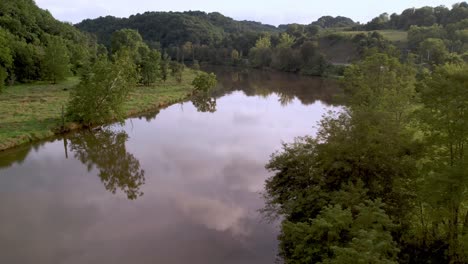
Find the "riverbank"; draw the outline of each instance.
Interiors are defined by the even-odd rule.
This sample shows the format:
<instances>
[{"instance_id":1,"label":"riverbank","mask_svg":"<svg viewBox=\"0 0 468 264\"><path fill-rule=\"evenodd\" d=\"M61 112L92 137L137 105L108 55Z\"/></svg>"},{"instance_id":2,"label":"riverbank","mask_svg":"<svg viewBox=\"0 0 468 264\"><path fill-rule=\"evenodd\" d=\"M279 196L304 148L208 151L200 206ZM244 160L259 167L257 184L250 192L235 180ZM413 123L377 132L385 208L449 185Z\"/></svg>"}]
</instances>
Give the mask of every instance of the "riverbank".
<instances>
[{"instance_id":1,"label":"riverbank","mask_svg":"<svg viewBox=\"0 0 468 264\"><path fill-rule=\"evenodd\" d=\"M7 87L0 95L0 151L15 147L23 144L47 138L61 133L62 119L62 106L65 107L69 98L70 90L80 82L78 78L74 77L55 85L43 82L39 82L31 84L24 84ZM184 71L183 80L180 84L173 77L169 77L167 81L159 83L149 87L139 86L130 94L128 101L125 105L125 109L129 117L152 110L155 110L186 99L190 96L192 89L191 83L195 76L195 72L188 69ZM72 123L65 123L66 130L78 129L79 125Z\"/></svg>"}]
</instances>

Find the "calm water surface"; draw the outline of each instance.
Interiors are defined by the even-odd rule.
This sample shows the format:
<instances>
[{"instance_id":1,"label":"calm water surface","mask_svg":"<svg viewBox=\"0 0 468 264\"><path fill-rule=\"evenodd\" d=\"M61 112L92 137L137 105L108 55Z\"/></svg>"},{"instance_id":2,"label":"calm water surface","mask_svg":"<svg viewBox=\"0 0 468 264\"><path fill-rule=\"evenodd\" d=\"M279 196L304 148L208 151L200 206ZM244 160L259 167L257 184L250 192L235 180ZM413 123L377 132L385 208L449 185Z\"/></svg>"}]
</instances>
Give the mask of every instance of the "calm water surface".
<instances>
[{"instance_id":1,"label":"calm water surface","mask_svg":"<svg viewBox=\"0 0 468 264\"><path fill-rule=\"evenodd\" d=\"M291 142L295 137L314 133L314 127L326 111L333 109L331 104L336 85L324 80L285 74L252 71L243 73L230 69L217 69L219 84L211 97L203 97L137 118L127 120L124 126L113 125L94 132L81 132L17 149L0 154L0 263L117 263L201 263L273 263L276 259L278 226L264 222L257 210L263 206L261 195L265 179L270 175L264 168L271 153L281 148L281 141Z\"/></svg>"}]
</instances>

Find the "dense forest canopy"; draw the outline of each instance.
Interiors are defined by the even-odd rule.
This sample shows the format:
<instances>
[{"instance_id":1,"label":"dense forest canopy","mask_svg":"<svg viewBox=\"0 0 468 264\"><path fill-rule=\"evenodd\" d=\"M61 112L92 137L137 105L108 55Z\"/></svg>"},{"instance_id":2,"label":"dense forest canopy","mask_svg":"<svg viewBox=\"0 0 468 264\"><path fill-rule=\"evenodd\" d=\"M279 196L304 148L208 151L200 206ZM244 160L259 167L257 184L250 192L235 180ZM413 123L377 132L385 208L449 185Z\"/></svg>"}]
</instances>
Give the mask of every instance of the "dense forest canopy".
<instances>
[{"instance_id":1,"label":"dense forest canopy","mask_svg":"<svg viewBox=\"0 0 468 264\"><path fill-rule=\"evenodd\" d=\"M75 73L94 55L97 48L97 43L92 35L79 30L72 25L55 20L49 12L38 8L33 0L8 0L0 2L0 87L6 81L13 84L16 80L23 82L44 79L56 78L56 74L51 74L51 67L55 67L61 63L65 63L60 65L61 69L70 70ZM61 54L60 60L54 61L49 61L55 59L48 56L48 50L58 50ZM59 74L61 78L63 74Z\"/></svg>"},{"instance_id":2,"label":"dense forest canopy","mask_svg":"<svg viewBox=\"0 0 468 264\"><path fill-rule=\"evenodd\" d=\"M455 4L450 8L443 6L432 7L428 6L420 8L410 8L405 10L400 14L395 13L391 15L387 13L382 14L365 25L366 30L387 29L393 29L406 30L413 26L431 26L435 24L446 26L449 24L457 23L465 19L468 19L468 3L464 2Z\"/></svg>"},{"instance_id":3,"label":"dense forest canopy","mask_svg":"<svg viewBox=\"0 0 468 264\"><path fill-rule=\"evenodd\" d=\"M207 13L200 11L189 11L185 12L146 12L142 14L133 15L128 18L118 18L110 16L93 19L87 19L76 25L79 29L96 34L102 43L109 44L110 37L114 31L124 28L129 28L137 30L141 33L144 39L151 42L159 42L162 47L168 47L172 45L181 45L186 42L190 42L202 45L217 45L221 43L224 38L231 34L235 35L247 32L275 32L279 31L276 27L262 24L258 22L246 21L236 21L219 13Z\"/></svg>"}]
</instances>

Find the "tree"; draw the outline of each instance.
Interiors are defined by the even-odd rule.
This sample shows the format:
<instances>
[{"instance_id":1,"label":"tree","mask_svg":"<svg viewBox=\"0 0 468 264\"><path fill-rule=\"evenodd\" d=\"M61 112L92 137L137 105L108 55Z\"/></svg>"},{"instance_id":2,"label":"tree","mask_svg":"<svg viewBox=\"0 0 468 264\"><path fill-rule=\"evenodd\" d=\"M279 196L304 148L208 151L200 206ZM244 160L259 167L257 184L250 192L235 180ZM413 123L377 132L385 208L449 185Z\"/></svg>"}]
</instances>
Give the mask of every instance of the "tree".
<instances>
[{"instance_id":1,"label":"tree","mask_svg":"<svg viewBox=\"0 0 468 264\"><path fill-rule=\"evenodd\" d=\"M291 36L287 33L284 33L280 34L279 42L277 46L277 48L291 48L295 41L294 37Z\"/></svg>"},{"instance_id":2,"label":"tree","mask_svg":"<svg viewBox=\"0 0 468 264\"><path fill-rule=\"evenodd\" d=\"M282 151L274 154L266 167L274 174L266 182L266 206L264 210L267 216L280 216L284 219L280 237L280 253L287 263L396 263L400 245L396 241L403 241L403 235L407 230L412 212L415 187L411 183L417 176L416 158L420 154L419 145L413 141L414 133L409 127L413 106L411 102L415 92L415 70L409 65L402 65L397 58L390 57L386 54L373 54L357 64L349 67L345 73L344 82L349 105L339 113L328 115L319 123L320 127L316 137L302 137L289 144L284 144Z\"/></svg>"},{"instance_id":3,"label":"tree","mask_svg":"<svg viewBox=\"0 0 468 264\"><path fill-rule=\"evenodd\" d=\"M131 29L122 29L117 31L112 34L111 45L111 50L114 54L123 48L131 51L136 53L138 49L142 44L143 40L141 36L138 32L138 31Z\"/></svg>"},{"instance_id":4,"label":"tree","mask_svg":"<svg viewBox=\"0 0 468 264\"><path fill-rule=\"evenodd\" d=\"M13 63L13 56L12 51L10 48L10 44L12 40L11 35L9 32L1 28L0 29L0 91L2 90L8 77L8 70L11 70Z\"/></svg>"},{"instance_id":5,"label":"tree","mask_svg":"<svg viewBox=\"0 0 468 264\"><path fill-rule=\"evenodd\" d=\"M434 240L440 240L449 245L448 256L450 263L466 263L468 259L468 211L466 207L468 200L468 156L467 152L468 138L468 84L467 65L447 65L436 67L432 75L426 74L419 86L421 97L422 108L419 113L421 128L425 133L426 145L426 159L423 164L422 176L420 188L421 192L419 197L423 214L419 217L427 219L426 224L422 226L423 234L432 234ZM427 236L423 236L423 242L426 246L431 243Z\"/></svg>"},{"instance_id":6,"label":"tree","mask_svg":"<svg viewBox=\"0 0 468 264\"><path fill-rule=\"evenodd\" d=\"M194 49L192 42L189 41L183 44L185 45L182 46L183 60L184 62L185 58L190 58L192 61L195 60L195 56Z\"/></svg>"},{"instance_id":7,"label":"tree","mask_svg":"<svg viewBox=\"0 0 468 264\"><path fill-rule=\"evenodd\" d=\"M233 63L233 64L237 64L238 63L240 59L240 55L238 51L235 49L233 49L231 53L231 59Z\"/></svg>"},{"instance_id":8,"label":"tree","mask_svg":"<svg viewBox=\"0 0 468 264\"><path fill-rule=\"evenodd\" d=\"M84 75L79 85L72 91L71 98L68 104L67 111L71 120L80 122L85 125L100 124L114 118L121 121L125 115L123 105L127 99L128 94L135 87L137 75L136 67L131 58L129 52L122 51L114 56L114 62L109 61L106 57L99 57L88 73Z\"/></svg>"},{"instance_id":9,"label":"tree","mask_svg":"<svg viewBox=\"0 0 468 264\"><path fill-rule=\"evenodd\" d=\"M164 82L166 81L169 73L169 67L171 59L170 58L169 56L165 51L162 57L161 64L161 77Z\"/></svg>"},{"instance_id":10,"label":"tree","mask_svg":"<svg viewBox=\"0 0 468 264\"><path fill-rule=\"evenodd\" d=\"M419 50L422 61L425 61L431 65L443 64L447 61L449 57L449 53L442 39L428 38L421 43L420 46Z\"/></svg>"},{"instance_id":11,"label":"tree","mask_svg":"<svg viewBox=\"0 0 468 264\"><path fill-rule=\"evenodd\" d=\"M169 68L171 69L171 75L176 78L177 82L181 83L182 81L183 76L183 72L185 67L184 65L175 61L171 61L169 64Z\"/></svg>"},{"instance_id":12,"label":"tree","mask_svg":"<svg viewBox=\"0 0 468 264\"><path fill-rule=\"evenodd\" d=\"M400 63L398 59L385 54L378 53L368 57L362 61L349 67L345 72L345 79L343 83L350 99L350 106L355 111L363 112L380 113L387 115L386 119L399 123L408 119L412 109L412 101L415 94L415 69L410 65Z\"/></svg>"},{"instance_id":13,"label":"tree","mask_svg":"<svg viewBox=\"0 0 468 264\"><path fill-rule=\"evenodd\" d=\"M70 72L69 67L69 57L68 50L63 40L57 37L52 37L48 39L48 44L45 50L45 55L43 64L44 78L50 81L55 84L59 81L64 80Z\"/></svg>"},{"instance_id":14,"label":"tree","mask_svg":"<svg viewBox=\"0 0 468 264\"><path fill-rule=\"evenodd\" d=\"M142 63L140 67L141 82L145 85L148 86L153 83L157 81L157 79L161 77L161 55L158 51L154 50L152 50L145 58L144 56Z\"/></svg>"},{"instance_id":15,"label":"tree","mask_svg":"<svg viewBox=\"0 0 468 264\"><path fill-rule=\"evenodd\" d=\"M215 73L208 74L203 72L198 75L195 78L192 83L196 92L201 92L205 93L209 91L211 89L216 86L217 82Z\"/></svg>"},{"instance_id":16,"label":"tree","mask_svg":"<svg viewBox=\"0 0 468 264\"><path fill-rule=\"evenodd\" d=\"M0 92L4 89L5 83L5 82L7 79L8 75L6 69L1 66L0 67Z\"/></svg>"},{"instance_id":17,"label":"tree","mask_svg":"<svg viewBox=\"0 0 468 264\"><path fill-rule=\"evenodd\" d=\"M269 67L271 64L272 59L271 44L271 39L269 35L268 36L260 37L257 41L254 47L250 50L249 55L251 62L253 66L258 68L265 67Z\"/></svg>"}]
</instances>

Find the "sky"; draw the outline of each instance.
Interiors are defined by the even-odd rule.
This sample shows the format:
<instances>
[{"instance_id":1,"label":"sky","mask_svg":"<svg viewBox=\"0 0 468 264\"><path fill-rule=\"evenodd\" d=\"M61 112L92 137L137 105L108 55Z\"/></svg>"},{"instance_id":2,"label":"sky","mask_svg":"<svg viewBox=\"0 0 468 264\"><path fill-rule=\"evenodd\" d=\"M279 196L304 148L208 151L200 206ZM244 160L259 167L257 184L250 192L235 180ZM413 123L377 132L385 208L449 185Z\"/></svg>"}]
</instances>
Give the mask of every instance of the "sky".
<instances>
[{"instance_id":1,"label":"sky","mask_svg":"<svg viewBox=\"0 0 468 264\"><path fill-rule=\"evenodd\" d=\"M401 13L405 8L415 7L444 5L450 8L453 4L462 1L452 0L356 0L352 1L348 0L241 0L231 1L209 0L171 0L167 1L155 0L35 0L38 6L51 12L54 17L62 21L77 23L84 19L110 15L118 17L127 17L131 15L148 11L180 11L199 10L207 12L218 12L238 20L252 20L274 25L293 23L308 24L322 16L327 15L337 16L339 15L349 17L356 21L365 23L382 13Z\"/></svg>"}]
</instances>

